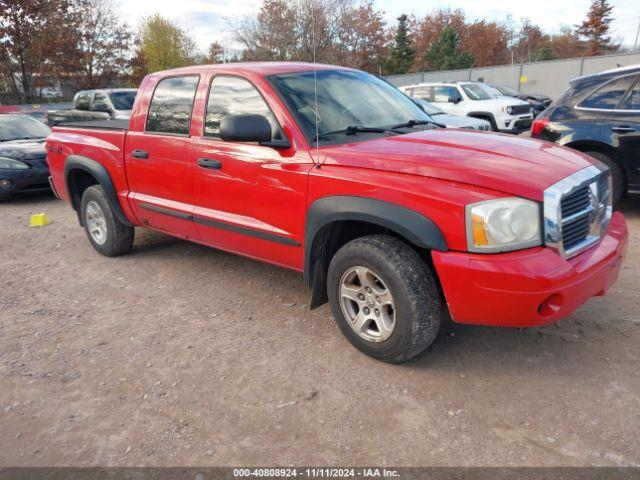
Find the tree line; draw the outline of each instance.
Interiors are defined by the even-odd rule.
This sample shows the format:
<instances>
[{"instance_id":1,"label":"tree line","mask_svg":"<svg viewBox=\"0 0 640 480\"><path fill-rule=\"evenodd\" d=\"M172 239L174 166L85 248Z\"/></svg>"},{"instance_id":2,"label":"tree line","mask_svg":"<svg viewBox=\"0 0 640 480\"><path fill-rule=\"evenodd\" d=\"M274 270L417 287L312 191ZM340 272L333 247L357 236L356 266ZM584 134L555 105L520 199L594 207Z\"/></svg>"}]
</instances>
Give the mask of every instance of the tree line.
<instances>
[{"instance_id":1,"label":"tree line","mask_svg":"<svg viewBox=\"0 0 640 480\"><path fill-rule=\"evenodd\" d=\"M264 0L257 14L229 23L238 48L231 50L214 41L205 52L199 52L195 41L184 28L158 14L145 17L134 31L118 16L110 0L0 0L0 89L7 99L22 103L39 100L42 86L50 85L53 78L60 79L78 89L112 86L137 86L144 75L150 72L194 64L240 61L314 61L354 67L382 75L422 71L476 67L613 53L621 49L613 40L609 32L614 10L607 0L593 0L584 20L579 25L563 27L559 33L549 34L528 20L516 22L510 17L501 22L485 20L468 20L462 10L437 9L422 17L401 15L393 25L387 25L383 11L376 9L372 0Z\"/></svg>"}]
</instances>

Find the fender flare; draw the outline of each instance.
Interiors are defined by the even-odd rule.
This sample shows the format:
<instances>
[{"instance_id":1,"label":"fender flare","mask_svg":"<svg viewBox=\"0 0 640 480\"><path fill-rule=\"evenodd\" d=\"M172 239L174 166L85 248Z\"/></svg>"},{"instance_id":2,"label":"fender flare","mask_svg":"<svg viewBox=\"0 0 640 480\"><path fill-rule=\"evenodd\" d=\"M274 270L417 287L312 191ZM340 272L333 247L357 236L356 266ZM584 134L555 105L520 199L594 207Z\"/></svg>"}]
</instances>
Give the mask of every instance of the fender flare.
<instances>
[{"instance_id":1,"label":"fender flare","mask_svg":"<svg viewBox=\"0 0 640 480\"><path fill-rule=\"evenodd\" d=\"M441 231L431 219L415 211L399 205L379 200L354 196L331 196L319 199L312 203L307 210L305 230L304 275L305 282L313 288L315 281L314 266L313 244L317 235L325 226L338 221L360 221L375 224L393 231L418 247L434 250L443 251L447 250L446 242Z\"/></svg>"},{"instance_id":2,"label":"fender flare","mask_svg":"<svg viewBox=\"0 0 640 480\"><path fill-rule=\"evenodd\" d=\"M491 118L490 119L490 123L492 124L492 128L496 128L496 131L498 131L498 126L494 116L493 113L485 111L473 111L467 113L466 116L474 118L478 118L478 116L487 117Z\"/></svg>"},{"instance_id":3,"label":"fender flare","mask_svg":"<svg viewBox=\"0 0 640 480\"><path fill-rule=\"evenodd\" d=\"M112 210L120 222L128 226L134 226L123 212L118 200L117 193L109 174L103 165L96 161L87 157L76 155L70 155L65 159L64 166L64 173L65 185L71 201L72 206L77 213L81 225L83 225L82 215L80 211L80 203L81 197L79 193L75 191L75 186L69 182L71 172L75 170L81 170L88 173L94 177L105 192L110 206Z\"/></svg>"}]
</instances>

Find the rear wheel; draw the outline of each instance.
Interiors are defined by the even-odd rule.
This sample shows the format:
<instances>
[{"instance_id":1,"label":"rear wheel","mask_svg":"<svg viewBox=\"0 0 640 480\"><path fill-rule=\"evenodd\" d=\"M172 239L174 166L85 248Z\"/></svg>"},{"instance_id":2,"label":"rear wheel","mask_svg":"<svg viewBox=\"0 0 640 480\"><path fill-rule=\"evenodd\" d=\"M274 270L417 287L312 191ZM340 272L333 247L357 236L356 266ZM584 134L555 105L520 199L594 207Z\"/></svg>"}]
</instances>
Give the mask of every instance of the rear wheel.
<instances>
[{"instance_id":1,"label":"rear wheel","mask_svg":"<svg viewBox=\"0 0 640 480\"><path fill-rule=\"evenodd\" d=\"M385 361L397 363L405 361L421 353L432 343L438 331L442 313L442 304L438 287L433 272L415 250L397 238L385 235L373 235L356 239L344 245L332 259L328 273L328 295L333 314L343 333L354 346L366 354Z\"/></svg>"},{"instance_id":2,"label":"rear wheel","mask_svg":"<svg viewBox=\"0 0 640 480\"><path fill-rule=\"evenodd\" d=\"M612 198L614 209L618 206L625 194L627 188L625 175L618 163L611 157L599 151L587 151L586 154L597 159L609 167L611 173L613 193L612 194Z\"/></svg>"},{"instance_id":3,"label":"rear wheel","mask_svg":"<svg viewBox=\"0 0 640 480\"><path fill-rule=\"evenodd\" d=\"M84 190L81 202L81 210L85 231L89 240L96 251L107 256L116 256L126 253L131 250L134 238L134 228L123 224L117 219L110 206L103 188L97 184Z\"/></svg>"}]
</instances>

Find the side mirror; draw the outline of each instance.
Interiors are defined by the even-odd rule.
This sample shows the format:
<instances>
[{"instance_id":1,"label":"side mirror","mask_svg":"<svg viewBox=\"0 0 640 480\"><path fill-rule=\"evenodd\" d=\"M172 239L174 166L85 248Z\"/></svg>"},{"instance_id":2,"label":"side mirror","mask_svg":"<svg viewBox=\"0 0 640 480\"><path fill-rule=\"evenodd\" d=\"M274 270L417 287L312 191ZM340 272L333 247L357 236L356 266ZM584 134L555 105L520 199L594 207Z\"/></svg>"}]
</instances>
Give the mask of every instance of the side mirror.
<instances>
[{"instance_id":1,"label":"side mirror","mask_svg":"<svg viewBox=\"0 0 640 480\"><path fill-rule=\"evenodd\" d=\"M455 104L459 103L462 99L460 97L456 96L449 96L448 98L448 102L451 103Z\"/></svg>"},{"instance_id":2,"label":"side mirror","mask_svg":"<svg viewBox=\"0 0 640 480\"><path fill-rule=\"evenodd\" d=\"M243 115L232 115L223 118L220 125L220 138L225 141L250 142L256 142L261 145L276 148L289 148L290 144L288 140L272 140L272 135L271 126L267 119L262 115L248 114Z\"/></svg>"}]
</instances>

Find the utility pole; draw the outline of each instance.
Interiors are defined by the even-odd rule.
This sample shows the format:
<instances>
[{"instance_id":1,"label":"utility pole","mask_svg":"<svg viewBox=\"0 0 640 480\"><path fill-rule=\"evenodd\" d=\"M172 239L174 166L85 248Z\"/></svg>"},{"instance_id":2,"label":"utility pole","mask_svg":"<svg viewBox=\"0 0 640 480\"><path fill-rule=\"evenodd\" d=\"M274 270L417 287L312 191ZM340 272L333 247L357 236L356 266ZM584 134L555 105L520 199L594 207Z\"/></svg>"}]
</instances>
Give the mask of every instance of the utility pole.
<instances>
[{"instance_id":1,"label":"utility pole","mask_svg":"<svg viewBox=\"0 0 640 480\"><path fill-rule=\"evenodd\" d=\"M637 47L638 40L640 33L640 17L638 17L639 19L638 23L638 27L636 36L634 44L633 51L636 51L636 47Z\"/></svg>"}]
</instances>

